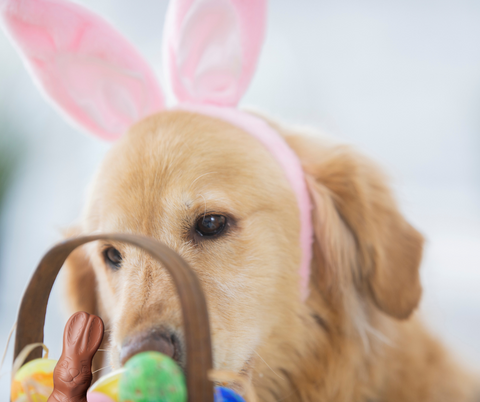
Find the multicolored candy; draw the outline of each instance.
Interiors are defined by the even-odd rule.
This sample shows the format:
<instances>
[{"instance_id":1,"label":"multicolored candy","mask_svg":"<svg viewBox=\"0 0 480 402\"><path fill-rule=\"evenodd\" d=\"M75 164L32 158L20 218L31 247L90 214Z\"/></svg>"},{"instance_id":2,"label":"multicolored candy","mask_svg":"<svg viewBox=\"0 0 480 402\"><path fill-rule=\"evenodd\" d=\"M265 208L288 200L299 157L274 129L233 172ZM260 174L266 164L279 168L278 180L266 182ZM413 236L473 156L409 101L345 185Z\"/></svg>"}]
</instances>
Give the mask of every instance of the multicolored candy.
<instances>
[{"instance_id":1,"label":"multicolored candy","mask_svg":"<svg viewBox=\"0 0 480 402\"><path fill-rule=\"evenodd\" d=\"M11 402L46 402L48 398L53 391L53 372L57 363L57 360L40 358L31 361L21 367L15 375L11 387Z\"/></svg>"},{"instance_id":2,"label":"multicolored candy","mask_svg":"<svg viewBox=\"0 0 480 402\"><path fill-rule=\"evenodd\" d=\"M244 398L243 398L238 394L234 391L228 388L224 387L215 387L214 396L214 402L245 402Z\"/></svg>"},{"instance_id":3,"label":"multicolored candy","mask_svg":"<svg viewBox=\"0 0 480 402\"><path fill-rule=\"evenodd\" d=\"M109 397L104 394L96 392L91 392L87 393L87 402L118 402L118 400L117 399L113 399Z\"/></svg>"},{"instance_id":4,"label":"multicolored candy","mask_svg":"<svg viewBox=\"0 0 480 402\"><path fill-rule=\"evenodd\" d=\"M88 391L87 396L88 402L118 402L119 398L119 383L122 373L126 370L122 368L111 373L101 378L92 385Z\"/></svg>"},{"instance_id":5,"label":"multicolored candy","mask_svg":"<svg viewBox=\"0 0 480 402\"><path fill-rule=\"evenodd\" d=\"M149 351L138 354L132 357L125 365L125 370L121 377L119 385L119 397L120 402L185 402L187 398L185 379L181 370L175 362L170 358L158 352Z\"/></svg>"}]
</instances>

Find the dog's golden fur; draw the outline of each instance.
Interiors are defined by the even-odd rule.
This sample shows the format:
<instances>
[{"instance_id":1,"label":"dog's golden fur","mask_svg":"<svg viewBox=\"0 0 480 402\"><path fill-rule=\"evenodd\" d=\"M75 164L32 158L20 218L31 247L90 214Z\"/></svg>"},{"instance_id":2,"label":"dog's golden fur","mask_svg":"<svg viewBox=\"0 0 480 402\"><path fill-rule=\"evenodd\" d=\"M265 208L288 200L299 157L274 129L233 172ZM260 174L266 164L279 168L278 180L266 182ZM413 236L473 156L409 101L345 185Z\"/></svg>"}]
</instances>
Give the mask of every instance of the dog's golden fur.
<instances>
[{"instance_id":1,"label":"dog's golden fur","mask_svg":"<svg viewBox=\"0 0 480 402\"><path fill-rule=\"evenodd\" d=\"M454 362L447 351L424 328L414 313L421 296L419 275L423 238L401 215L378 168L349 147L307 137L274 124L301 159L314 206L315 245L309 298L305 304L300 301L298 269L300 258L298 209L294 195L277 163L256 139L225 122L184 112L163 112L139 123L109 152L93 184L83 218L75 233L124 232L152 236L180 253L197 272L207 297L214 345L214 364L217 369L234 371L250 377L260 401L473 402L478 395L475 380ZM130 247L114 243L123 256L122 266L116 273L107 267L101 255L105 245L100 242L76 251L67 262L67 293L72 309L101 314L110 332L111 362L118 366L121 345L130 335L161 325L181 334L181 315L176 295L166 272L148 256ZM229 224L226 234L214 240L195 239L191 229L198 217L212 212L228 216Z\"/></svg>"}]
</instances>

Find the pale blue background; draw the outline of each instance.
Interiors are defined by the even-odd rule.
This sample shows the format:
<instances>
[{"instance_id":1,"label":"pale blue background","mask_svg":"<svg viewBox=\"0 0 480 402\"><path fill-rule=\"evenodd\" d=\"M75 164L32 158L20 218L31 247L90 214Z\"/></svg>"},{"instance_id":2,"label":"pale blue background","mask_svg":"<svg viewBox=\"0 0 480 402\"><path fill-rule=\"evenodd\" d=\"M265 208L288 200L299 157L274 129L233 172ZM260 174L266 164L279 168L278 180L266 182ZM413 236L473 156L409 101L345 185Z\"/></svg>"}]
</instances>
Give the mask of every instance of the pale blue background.
<instances>
[{"instance_id":1,"label":"pale blue background","mask_svg":"<svg viewBox=\"0 0 480 402\"><path fill-rule=\"evenodd\" d=\"M403 211L428 239L422 273L425 292L422 311L429 325L458 352L458 357L480 368L480 2L473 0L332 1L312 0L272 0L267 40L257 74L242 104L255 106L291 122L314 126L358 147L381 163L392 178ZM4 346L8 332L14 321L20 296L34 267L47 248L60 238L60 231L79 216L87 184L108 146L69 127L41 97L27 75L18 57L4 36L0 34L0 126L7 124L10 129L0 135L6 137L11 131L22 144L22 159L0 217L0 348ZM84 0L86 4L105 16L136 44L161 77L161 41L166 0ZM57 358L63 326L62 304L56 288L50 304L45 339ZM0 379L0 395L7 395L8 375ZM10 354L2 373L10 368Z\"/></svg>"}]
</instances>

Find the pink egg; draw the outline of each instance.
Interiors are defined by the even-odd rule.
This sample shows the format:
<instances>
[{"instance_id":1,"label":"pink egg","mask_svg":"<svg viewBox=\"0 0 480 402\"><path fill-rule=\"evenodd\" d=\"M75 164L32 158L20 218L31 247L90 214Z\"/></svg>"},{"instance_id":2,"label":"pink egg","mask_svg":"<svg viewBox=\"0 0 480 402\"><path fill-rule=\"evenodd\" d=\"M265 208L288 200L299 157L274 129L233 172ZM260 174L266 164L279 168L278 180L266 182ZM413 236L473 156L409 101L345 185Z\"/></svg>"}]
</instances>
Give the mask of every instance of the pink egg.
<instances>
[{"instance_id":1,"label":"pink egg","mask_svg":"<svg viewBox=\"0 0 480 402\"><path fill-rule=\"evenodd\" d=\"M109 397L104 394L96 392L91 392L87 394L87 401L90 402L116 402Z\"/></svg>"}]
</instances>

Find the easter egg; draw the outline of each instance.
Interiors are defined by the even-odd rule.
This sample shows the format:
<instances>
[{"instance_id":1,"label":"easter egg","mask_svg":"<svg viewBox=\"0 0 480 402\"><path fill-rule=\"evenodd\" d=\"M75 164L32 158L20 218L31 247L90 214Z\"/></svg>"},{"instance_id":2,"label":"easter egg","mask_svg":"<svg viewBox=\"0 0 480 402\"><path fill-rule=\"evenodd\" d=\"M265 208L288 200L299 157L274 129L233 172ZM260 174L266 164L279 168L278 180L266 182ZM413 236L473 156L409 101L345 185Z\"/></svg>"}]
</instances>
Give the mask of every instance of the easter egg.
<instances>
[{"instance_id":1,"label":"easter egg","mask_svg":"<svg viewBox=\"0 0 480 402\"><path fill-rule=\"evenodd\" d=\"M120 402L186 402L187 396L184 375L176 363L170 358L158 352L148 351L136 355L129 359L124 366L125 370L122 375L119 386L119 397Z\"/></svg>"},{"instance_id":2,"label":"easter egg","mask_svg":"<svg viewBox=\"0 0 480 402\"><path fill-rule=\"evenodd\" d=\"M117 402L117 400L114 400L104 394L96 392L91 392L87 393L87 402Z\"/></svg>"},{"instance_id":3,"label":"easter egg","mask_svg":"<svg viewBox=\"0 0 480 402\"><path fill-rule=\"evenodd\" d=\"M244 398L243 398L238 394L232 390L228 388L224 387L215 387L214 394L214 402L245 402Z\"/></svg>"},{"instance_id":4,"label":"easter egg","mask_svg":"<svg viewBox=\"0 0 480 402\"><path fill-rule=\"evenodd\" d=\"M119 398L119 382L124 369L114 371L96 381L89 389L87 394L87 398L88 402L103 402L99 395L103 395L109 398L109 400L114 402L118 402ZM106 399L105 402L109 402Z\"/></svg>"},{"instance_id":5,"label":"easter egg","mask_svg":"<svg viewBox=\"0 0 480 402\"><path fill-rule=\"evenodd\" d=\"M16 373L11 386L11 402L46 402L53 391L53 372L57 363L57 360L39 358L31 361L21 367Z\"/></svg>"}]
</instances>

